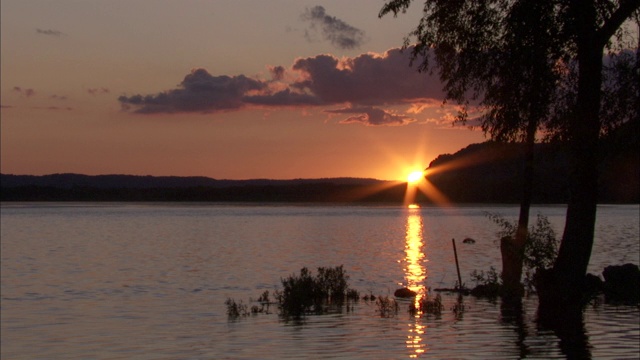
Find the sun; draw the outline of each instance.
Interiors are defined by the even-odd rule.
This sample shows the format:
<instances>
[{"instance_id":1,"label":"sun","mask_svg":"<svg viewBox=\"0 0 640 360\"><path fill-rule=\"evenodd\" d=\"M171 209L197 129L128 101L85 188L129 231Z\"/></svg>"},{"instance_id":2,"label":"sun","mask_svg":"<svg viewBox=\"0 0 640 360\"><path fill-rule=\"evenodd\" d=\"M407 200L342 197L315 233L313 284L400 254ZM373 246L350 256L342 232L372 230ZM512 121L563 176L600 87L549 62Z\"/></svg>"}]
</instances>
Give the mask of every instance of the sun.
<instances>
[{"instance_id":1,"label":"sun","mask_svg":"<svg viewBox=\"0 0 640 360\"><path fill-rule=\"evenodd\" d=\"M414 184L420 182L424 177L424 172L422 171L412 171L407 177L407 182Z\"/></svg>"}]
</instances>

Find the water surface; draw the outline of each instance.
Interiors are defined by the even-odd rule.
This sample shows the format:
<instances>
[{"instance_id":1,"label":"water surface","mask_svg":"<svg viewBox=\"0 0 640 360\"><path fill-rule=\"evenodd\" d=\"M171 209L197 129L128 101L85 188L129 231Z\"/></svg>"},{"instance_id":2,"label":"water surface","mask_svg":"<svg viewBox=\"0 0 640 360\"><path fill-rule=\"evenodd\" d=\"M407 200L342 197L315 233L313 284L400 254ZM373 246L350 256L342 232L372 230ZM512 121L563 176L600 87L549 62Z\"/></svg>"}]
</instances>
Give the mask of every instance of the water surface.
<instances>
[{"instance_id":1,"label":"water surface","mask_svg":"<svg viewBox=\"0 0 640 360\"><path fill-rule=\"evenodd\" d=\"M536 322L536 296L526 298L521 309L511 309L498 302L444 294L445 310L441 316L411 317L405 310L409 303L401 302L401 311L392 318L380 318L375 303L360 301L349 312L307 317L303 323L282 321L274 313L229 320L224 303L227 298L246 301L279 287L280 279L307 267L344 265L352 286L363 294L390 295L400 286L411 286L423 296L434 296L433 288L454 286L457 278L451 240L456 238L463 281L471 286L470 272L500 265L500 255L495 233L499 229L485 216L488 211L516 220L518 208L513 206L474 206L410 209L398 207L338 206L252 206L205 204L1 204L1 354L3 359L109 359L372 358L453 358L464 359L565 358L572 351L554 332L539 327ZM639 308L599 304L586 308L579 354L594 358L637 358L640 350ZM599 206L595 243L589 271L599 275L607 264L637 263L640 255L639 206ZM532 209L532 222L538 212L546 215L560 237L564 222L565 206L545 206ZM457 314L450 309L460 300L465 310ZM461 244L465 237L476 238L476 244Z\"/></svg>"}]
</instances>

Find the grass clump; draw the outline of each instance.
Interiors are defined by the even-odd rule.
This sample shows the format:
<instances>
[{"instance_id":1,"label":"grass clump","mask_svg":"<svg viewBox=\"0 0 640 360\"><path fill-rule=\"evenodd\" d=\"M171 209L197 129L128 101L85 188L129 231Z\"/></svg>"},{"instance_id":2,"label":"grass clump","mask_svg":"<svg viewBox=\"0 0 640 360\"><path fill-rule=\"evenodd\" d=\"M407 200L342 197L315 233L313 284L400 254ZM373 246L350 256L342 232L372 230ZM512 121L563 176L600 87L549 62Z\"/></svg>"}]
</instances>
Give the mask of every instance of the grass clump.
<instances>
[{"instance_id":1,"label":"grass clump","mask_svg":"<svg viewBox=\"0 0 640 360\"><path fill-rule=\"evenodd\" d=\"M236 302L233 298L229 298L224 302L227 307L227 314L229 318L237 318L247 316L251 313L250 312L247 305L242 303L242 301Z\"/></svg>"},{"instance_id":2,"label":"grass clump","mask_svg":"<svg viewBox=\"0 0 640 360\"><path fill-rule=\"evenodd\" d=\"M375 301L378 309L378 312L382 318L387 318L393 317L398 314L399 306L396 300L387 296L378 296Z\"/></svg>"},{"instance_id":3,"label":"grass clump","mask_svg":"<svg viewBox=\"0 0 640 360\"><path fill-rule=\"evenodd\" d=\"M230 319L234 319L251 315L255 315L260 313L264 313L269 314L269 309L271 302L269 298L269 291L265 291L258 299L259 306L257 305L252 305L250 308L249 305L245 304L241 301L237 302L232 298L228 298L225 302L227 309L227 314ZM252 299L248 302L254 302Z\"/></svg>"},{"instance_id":4,"label":"grass clump","mask_svg":"<svg viewBox=\"0 0 640 360\"><path fill-rule=\"evenodd\" d=\"M440 316L444 308L441 295L437 294L433 299L427 297L420 299L417 305L412 303L409 308L409 313L412 315L416 315L423 314Z\"/></svg>"},{"instance_id":5,"label":"grass clump","mask_svg":"<svg viewBox=\"0 0 640 360\"><path fill-rule=\"evenodd\" d=\"M355 290L349 288L348 283L349 277L344 270L343 265L332 268L319 267L315 276L307 267L302 268L299 275L293 275L281 280L283 289L276 292L276 296L280 314L286 317L301 317L307 314L321 314L333 309L340 309L346 300L359 300L359 293Z\"/></svg>"},{"instance_id":6,"label":"grass clump","mask_svg":"<svg viewBox=\"0 0 640 360\"><path fill-rule=\"evenodd\" d=\"M501 288L501 284L500 277L495 268L492 265L489 270L485 274L484 270L479 272L475 270L469 275L476 284L476 286L471 290L471 294L475 296L494 298L498 296Z\"/></svg>"}]
</instances>

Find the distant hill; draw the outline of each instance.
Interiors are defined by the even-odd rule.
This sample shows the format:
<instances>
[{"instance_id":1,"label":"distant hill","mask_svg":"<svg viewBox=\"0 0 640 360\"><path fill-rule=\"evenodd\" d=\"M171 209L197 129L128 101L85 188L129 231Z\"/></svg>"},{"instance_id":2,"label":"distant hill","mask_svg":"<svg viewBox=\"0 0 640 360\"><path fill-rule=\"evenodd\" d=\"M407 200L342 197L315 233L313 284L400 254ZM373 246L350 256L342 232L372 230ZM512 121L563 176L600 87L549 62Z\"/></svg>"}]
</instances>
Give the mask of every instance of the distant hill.
<instances>
[{"instance_id":1,"label":"distant hill","mask_svg":"<svg viewBox=\"0 0 640 360\"><path fill-rule=\"evenodd\" d=\"M118 175L86 175L67 173L65 174L55 174L39 176L0 174L0 183L3 188L11 188L29 186L49 187L67 189L74 187L87 187L99 189L132 189L155 188L187 188L200 187L223 188L239 186L269 186L329 183L339 185L359 185L380 183L380 180L365 178L333 178L278 180L262 179L240 180L221 180L205 177L150 176Z\"/></svg>"},{"instance_id":2,"label":"distant hill","mask_svg":"<svg viewBox=\"0 0 640 360\"><path fill-rule=\"evenodd\" d=\"M402 202L405 187L400 183L364 178L335 178L278 180L262 179L240 180L219 180L203 177L163 177L120 175L106 175L92 176L76 174L56 174L40 176L0 174L0 200L5 201L166 201L251 202Z\"/></svg>"},{"instance_id":3,"label":"distant hill","mask_svg":"<svg viewBox=\"0 0 640 360\"><path fill-rule=\"evenodd\" d=\"M0 174L0 201L167 201L252 202L370 202L403 203L406 185L402 183L363 178L341 178L274 180L264 179L242 180L220 180L203 177L166 177L115 175L92 176L75 174L56 174L39 176ZM453 154L442 154L428 165L427 178L454 203L519 203L523 168L521 144L488 142L470 145ZM640 131L637 123L627 125L603 140L598 165L600 170L599 203L640 203ZM535 155L534 203L566 203L568 199L569 157L565 144L536 144ZM417 202L430 202L429 197L418 193Z\"/></svg>"},{"instance_id":4,"label":"distant hill","mask_svg":"<svg viewBox=\"0 0 640 360\"><path fill-rule=\"evenodd\" d=\"M523 149L522 144L490 142L473 144L453 154L441 155L429 164L427 169L428 179L455 203L518 203L521 195L521 186L523 171ZM598 193L599 203L640 203L640 132L637 121L625 125L602 141L598 167L600 174ZM556 143L544 143L535 145L535 158L533 203L566 203L569 195L569 153L566 144Z\"/></svg>"}]
</instances>

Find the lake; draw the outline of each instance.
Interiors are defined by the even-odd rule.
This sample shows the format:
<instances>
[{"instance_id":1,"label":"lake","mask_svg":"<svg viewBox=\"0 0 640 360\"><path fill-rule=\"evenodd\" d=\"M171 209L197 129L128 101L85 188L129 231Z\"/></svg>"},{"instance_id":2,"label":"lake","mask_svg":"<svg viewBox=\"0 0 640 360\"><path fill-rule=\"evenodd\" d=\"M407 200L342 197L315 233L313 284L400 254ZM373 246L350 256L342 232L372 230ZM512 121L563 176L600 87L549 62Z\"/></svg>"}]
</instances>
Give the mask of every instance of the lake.
<instances>
[{"instance_id":1,"label":"lake","mask_svg":"<svg viewBox=\"0 0 640 360\"><path fill-rule=\"evenodd\" d=\"M422 296L435 296L434 288L454 286L457 276L451 238L455 238L463 283L474 286L469 273L501 266L496 233L499 228L485 216L488 211L516 221L518 206L471 206L406 208L390 206L269 205L98 203L2 203L1 212L1 359L261 359L270 358L393 359L416 358L439 359L472 359L565 358L575 356L598 359L637 359L640 353L640 307L616 306L597 302L585 308L581 343L571 344L536 323L537 298L533 295L524 299L521 309L511 309L496 301L442 293L444 309L441 315L412 316L407 312L409 300L399 301L399 312L393 316L381 317L375 302L360 300L347 311L306 317L303 321L285 321L275 313L228 318L224 301L230 298L249 304L266 290L281 288L280 279L299 272L301 268L345 266L350 286L364 294L391 296L396 288L407 286L418 290ZM595 242L588 272L600 275L605 266L640 261L639 205L602 205L598 207ZM538 212L548 218L558 237L562 234L566 206L539 206L532 208L532 224ZM467 236L476 240L475 244L462 244ZM451 311L457 303L464 311Z\"/></svg>"}]
</instances>

